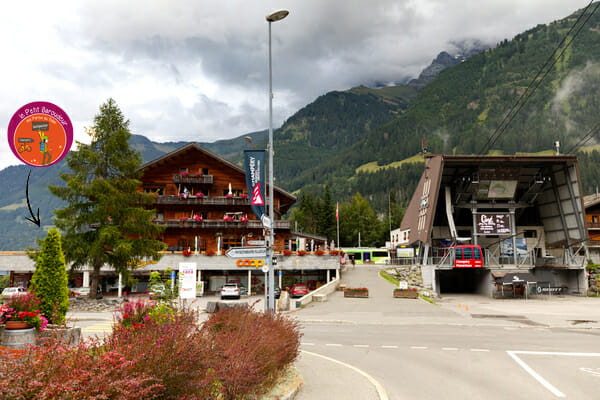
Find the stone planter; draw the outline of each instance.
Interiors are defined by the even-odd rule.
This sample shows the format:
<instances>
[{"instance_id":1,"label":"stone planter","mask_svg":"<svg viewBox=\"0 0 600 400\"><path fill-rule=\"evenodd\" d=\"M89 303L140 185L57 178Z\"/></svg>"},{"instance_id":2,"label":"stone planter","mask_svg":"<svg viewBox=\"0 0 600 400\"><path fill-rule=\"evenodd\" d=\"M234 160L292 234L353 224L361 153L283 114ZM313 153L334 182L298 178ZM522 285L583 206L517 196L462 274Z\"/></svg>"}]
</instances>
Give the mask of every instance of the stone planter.
<instances>
[{"instance_id":1,"label":"stone planter","mask_svg":"<svg viewBox=\"0 0 600 400\"><path fill-rule=\"evenodd\" d=\"M2 345L10 349L24 349L30 344L35 344L36 338L36 332L35 328L29 328L27 329L23 329L5 330Z\"/></svg>"},{"instance_id":2,"label":"stone planter","mask_svg":"<svg viewBox=\"0 0 600 400\"><path fill-rule=\"evenodd\" d=\"M351 298L368 298L368 290L359 290L345 289L344 292L344 297Z\"/></svg>"},{"instance_id":3,"label":"stone planter","mask_svg":"<svg viewBox=\"0 0 600 400\"><path fill-rule=\"evenodd\" d=\"M414 299L418 298L418 292L416 291L410 290L394 289L393 293L393 297L396 298L409 298Z\"/></svg>"},{"instance_id":4,"label":"stone planter","mask_svg":"<svg viewBox=\"0 0 600 400\"><path fill-rule=\"evenodd\" d=\"M58 325L49 324L44 331L38 333L36 340L36 344L40 345L45 341L51 338L62 342L68 345L76 345L80 343L81 337L81 327L73 327Z\"/></svg>"}]
</instances>

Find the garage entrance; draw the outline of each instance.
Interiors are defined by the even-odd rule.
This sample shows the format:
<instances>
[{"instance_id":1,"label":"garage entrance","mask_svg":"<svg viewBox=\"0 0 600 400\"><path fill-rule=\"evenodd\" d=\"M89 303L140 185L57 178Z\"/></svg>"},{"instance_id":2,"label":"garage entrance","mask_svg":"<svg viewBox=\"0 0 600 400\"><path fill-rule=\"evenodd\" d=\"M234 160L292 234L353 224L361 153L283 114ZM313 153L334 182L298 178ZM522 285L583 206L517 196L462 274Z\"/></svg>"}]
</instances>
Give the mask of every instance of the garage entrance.
<instances>
[{"instance_id":1,"label":"garage entrance","mask_svg":"<svg viewBox=\"0 0 600 400\"><path fill-rule=\"evenodd\" d=\"M463 293L480 294L485 295L489 293L491 282L489 270L485 269L453 269L449 270L438 270L436 279L439 283L440 290L440 294L449 293Z\"/></svg>"}]
</instances>

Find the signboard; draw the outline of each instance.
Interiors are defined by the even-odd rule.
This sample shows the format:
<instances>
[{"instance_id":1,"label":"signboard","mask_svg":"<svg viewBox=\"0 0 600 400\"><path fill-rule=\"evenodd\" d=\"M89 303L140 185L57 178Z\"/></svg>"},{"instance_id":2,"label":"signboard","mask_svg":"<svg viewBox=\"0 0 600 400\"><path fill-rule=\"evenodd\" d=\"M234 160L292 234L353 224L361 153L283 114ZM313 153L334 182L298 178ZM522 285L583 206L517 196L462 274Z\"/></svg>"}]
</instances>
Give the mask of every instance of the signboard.
<instances>
[{"instance_id":1,"label":"signboard","mask_svg":"<svg viewBox=\"0 0 600 400\"><path fill-rule=\"evenodd\" d=\"M266 247L232 247L224 254L230 258L256 259L257 258L266 258L267 254Z\"/></svg>"},{"instance_id":2,"label":"signboard","mask_svg":"<svg viewBox=\"0 0 600 400\"><path fill-rule=\"evenodd\" d=\"M248 240L248 245L251 246L265 246L265 240Z\"/></svg>"},{"instance_id":3,"label":"signboard","mask_svg":"<svg viewBox=\"0 0 600 400\"><path fill-rule=\"evenodd\" d=\"M406 281L399 281L399 289L406 290L408 289L408 282Z\"/></svg>"},{"instance_id":4,"label":"signboard","mask_svg":"<svg viewBox=\"0 0 600 400\"><path fill-rule=\"evenodd\" d=\"M260 220L265 214L265 189L266 185L265 162L265 150L244 150L245 166L245 170L247 190L249 194L251 208L255 216Z\"/></svg>"},{"instance_id":5,"label":"signboard","mask_svg":"<svg viewBox=\"0 0 600 400\"><path fill-rule=\"evenodd\" d=\"M510 214L506 213L482 213L477 215L476 234L481 235L496 235L511 234L511 225Z\"/></svg>"},{"instance_id":6,"label":"signboard","mask_svg":"<svg viewBox=\"0 0 600 400\"><path fill-rule=\"evenodd\" d=\"M180 289L179 293L179 297L183 299L189 298L190 299L195 299L196 295L196 263L179 263Z\"/></svg>"}]
</instances>

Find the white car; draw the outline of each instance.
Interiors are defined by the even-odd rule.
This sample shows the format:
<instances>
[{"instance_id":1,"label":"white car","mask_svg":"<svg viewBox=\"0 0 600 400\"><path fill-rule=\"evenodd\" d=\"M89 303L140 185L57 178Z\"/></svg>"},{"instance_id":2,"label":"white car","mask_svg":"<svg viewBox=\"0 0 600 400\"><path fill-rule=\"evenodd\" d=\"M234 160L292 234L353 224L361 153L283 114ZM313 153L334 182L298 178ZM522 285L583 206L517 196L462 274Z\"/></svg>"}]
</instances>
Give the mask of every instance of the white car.
<instances>
[{"instance_id":1,"label":"white car","mask_svg":"<svg viewBox=\"0 0 600 400\"><path fill-rule=\"evenodd\" d=\"M237 284L235 283L228 283L224 284L221 290L221 299L223 299L227 297L231 297L239 299L240 297L240 290Z\"/></svg>"},{"instance_id":2,"label":"white car","mask_svg":"<svg viewBox=\"0 0 600 400\"><path fill-rule=\"evenodd\" d=\"M27 290L25 288L21 287L6 287L2 292L2 296L3 298L7 298L15 296L18 296L27 294Z\"/></svg>"}]
</instances>

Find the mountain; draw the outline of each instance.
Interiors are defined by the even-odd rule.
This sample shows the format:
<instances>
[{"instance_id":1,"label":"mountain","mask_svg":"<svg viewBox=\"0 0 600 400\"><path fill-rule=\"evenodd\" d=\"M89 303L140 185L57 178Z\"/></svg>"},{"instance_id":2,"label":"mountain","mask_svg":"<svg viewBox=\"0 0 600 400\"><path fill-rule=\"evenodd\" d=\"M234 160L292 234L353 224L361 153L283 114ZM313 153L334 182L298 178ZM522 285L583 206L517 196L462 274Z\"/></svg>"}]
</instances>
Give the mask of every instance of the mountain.
<instances>
[{"instance_id":1,"label":"mountain","mask_svg":"<svg viewBox=\"0 0 600 400\"><path fill-rule=\"evenodd\" d=\"M399 168L384 168L420 153L422 140L426 138L429 152L453 154L514 154L518 152L534 153L554 149L554 141L560 141L562 151L573 152L573 146L598 122L597 113L600 101L597 95L600 89L600 13L593 15L561 57L559 52L553 59L556 63L548 72L544 80L545 71L534 80L538 72L581 13L580 11L547 25L539 25L453 66L443 69L435 79L422 88L406 110L387 123L371 130L351 147L342 151L318 164L305 168L285 185L288 189L317 188L329 183L335 198L349 197L358 190L377 208L384 210L389 190L396 191L398 200L407 200L413 180L406 178L415 174L414 167L404 164ZM591 187L600 184L600 170L594 162L600 158L593 153L580 155L582 168L586 168L583 181L584 191L589 192ZM504 118L532 81L540 86L529 92L531 96L505 129L497 130ZM366 165L370 165L375 172L363 172ZM579 30L579 24L567 41ZM588 144L596 144L598 139L594 138Z\"/></svg>"}]
</instances>

